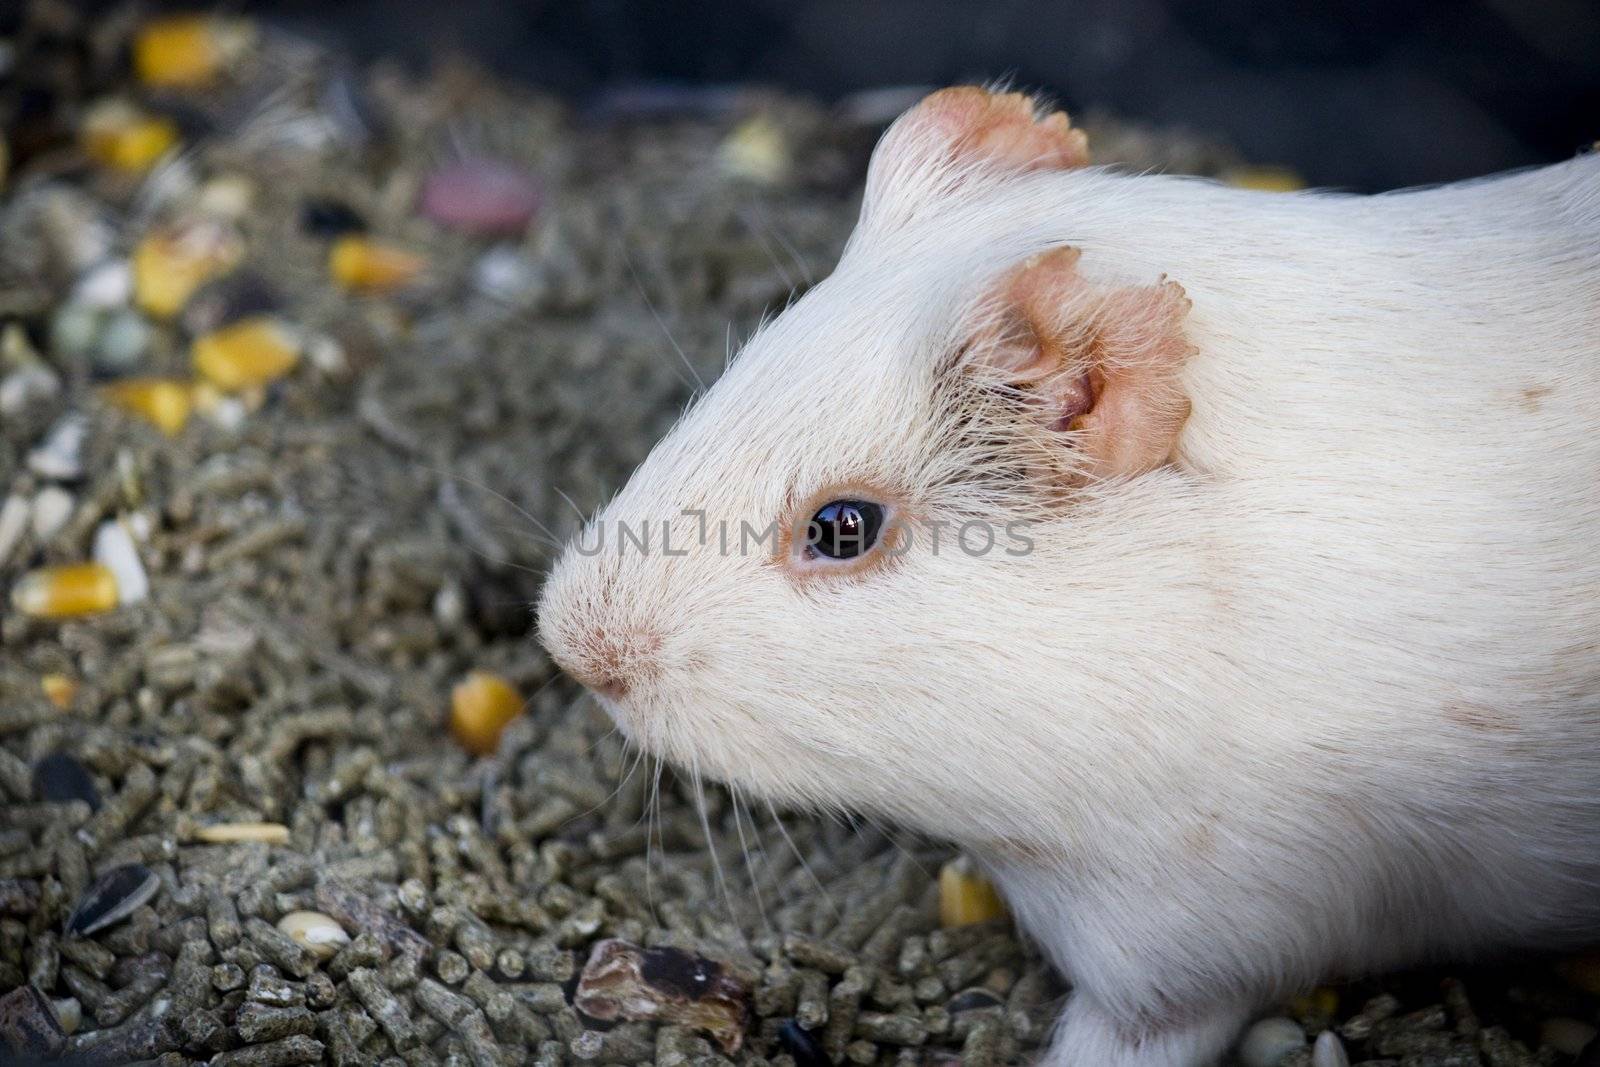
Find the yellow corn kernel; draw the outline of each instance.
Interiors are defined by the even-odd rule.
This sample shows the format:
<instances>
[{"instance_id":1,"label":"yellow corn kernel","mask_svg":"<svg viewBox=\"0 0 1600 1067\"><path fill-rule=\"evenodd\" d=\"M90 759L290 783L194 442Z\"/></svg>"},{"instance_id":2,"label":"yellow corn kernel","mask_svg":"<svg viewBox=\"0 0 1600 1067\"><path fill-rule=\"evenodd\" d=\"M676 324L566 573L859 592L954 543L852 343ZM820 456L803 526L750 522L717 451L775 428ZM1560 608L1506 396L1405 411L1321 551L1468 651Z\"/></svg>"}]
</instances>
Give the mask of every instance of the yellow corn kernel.
<instances>
[{"instance_id":1,"label":"yellow corn kernel","mask_svg":"<svg viewBox=\"0 0 1600 1067\"><path fill-rule=\"evenodd\" d=\"M115 577L107 567L96 562L42 568L24 574L13 587L11 596L13 608L23 614L48 619L62 619L99 613L113 609L118 604L118 592Z\"/></svg>"},{"instance_id":2,"label":"yellow corn kernel","mask_svg":"<svg viewBox=\"0 0 1600 1067\"><path fill-rule=\"evenodd\" d=\"M359 235L347 235L334 242L329 253L329 269L335 281L345 288L362 292L381 292L405 286L415 280L426 266L426 261L422 256L394 246L372 241Z\"/></svg>"},{"instance_id":3,"label":"yellow corn kernel","mask_svg":"<svg viewBox=\"0 0 1600 1067\"><path fill-rule=\"evenodd\" d=\"M133 43L133 61L138 77L147 86L166 88L197 87L212 81L227 64L239 58L248 47L254 35L251 25L247 21L195 15L177 15L152 20L139 31Z\"/></svg>"},{"instance_id":4,"label":"yellow corn kernel","mask_svg":"<svg viewBox=\"0 0 1600 1067\"><path fill-rule=\"evenodd\" d=\"M103 165L133 173L141 172L147 169L178 143L179 133L174 123L164 117L152 116L122 100L110 100L94 106L84 118L81 136L84 149L91 159Z\"/></svg>"},{"instance_id":5,"label":"yellow corn kernel","mask_svg":"<svg viewBox=\"0 0 1600 1067\"><path fill-rule=\"evenodd\" d=\"M276 319L265 315L246 319L195 339L192 348L192 357L195 368L209 383L224 391L237 392L268 385L289 373L300 359L300 343L293 331Z\"/></svg>"},{"instance_id":6,"label":"yellow corn kernel","mask_svg":"<svg viewBox=\"0 0 1600 1067\"><path fill-rule=\"evenodd\" d=\"M149 421L170 437L181 432L186 424L194 406L193 386L181 380L158 378L134 378L113 382L103 388L102 395L111 405Z\"/></svg>"},{"instance_id":7,"label":"yellow corn kernel","mask_svg":"<svg viewBox=\"0 0 1600 1067\"><path fill-rule=\"evenodd\" d=\"M1245 166L1231 169L1222 176L1227 184L1240 188L1271 192L1290 192L1306 188L1306 184L1302 177L1290 168L1274 166Z\"/></svg>"},{"instance_id":8,"label":"yellow corn kernel","mask_svg":"<svg viewBox=\"0 0 1600 1067\"><path fill-rule=\"evenodd\" d=\"M1005 907L995 887L963 857L946 863L941 869L939 877L940 916L942 926L948 928L984 922L1002 917L1005 913Z\"/></svg>"},{"instance_id":9,"label":"yellow corn kernel","mask_svg":"<svg viewBox=\"0 0 1600 1067\"><path fill-rule=\"evenodd\" d=\"M181 311L195 291L207 282L229 272L243 256L242 244L232 230L214 222L201 222L157 231L145 237L136 248L133 257L135 299L141 310L160 318L171 318Z\"/></svg>"},{"instance_id":10,"label":"yellow corn kernel","mask_svg":"<svg viewBox=\"0 0 1600 1067\"><path fill-rule=\"evenodd\" d=\"M490 755L496 750L501 733L507 725L522 713L524 705L521 697L511 684L497 675L483 671L473 671L453 689L451 699L451 730L458 742L475 755Z\"/></svg>"},{"instance_id":11,"label":"yellow corn kernel","mask_svg":"<svg viewBox=\"0 0 1600 1067\"><path fill-rule=\"evenodd\" d=\"M71 706L78 689L78 683L68 675L61 673L51 673L40 677L41 689L52 705L61 710L66 710Z\"/></svg>"}]
</instances>

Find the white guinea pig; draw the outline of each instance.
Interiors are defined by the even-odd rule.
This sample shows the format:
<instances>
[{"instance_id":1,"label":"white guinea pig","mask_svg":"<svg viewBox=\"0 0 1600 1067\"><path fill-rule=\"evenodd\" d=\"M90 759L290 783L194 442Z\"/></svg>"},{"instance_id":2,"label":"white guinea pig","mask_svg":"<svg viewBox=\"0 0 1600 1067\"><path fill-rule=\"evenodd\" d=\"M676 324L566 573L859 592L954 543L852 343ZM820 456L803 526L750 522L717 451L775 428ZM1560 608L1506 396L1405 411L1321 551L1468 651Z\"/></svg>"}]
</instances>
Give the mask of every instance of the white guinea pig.
<instances>
[{"instance_id":1,"label":"white guinea pig","mask_svg":"<svg viewBox=\"0 0 1600 1067\"><path fill-rule=\"evenodd\" d=\"M835 272L760 332L562 558L542 594L541 640L643 748L779 802L861 810L959 841L991 869L1018 918L1074 987L1046 1062L1071 1067L1193 1067L1215 1061L1259 1007L1322 979L1506 948L1575 944L1600 933L1600 155L1494 179L1373 197L1250 192L1185 178L1122 175L1089 168L1081 133L1023 96L962 87L936 93L895 123L874 153L860 222Z\"/></svg>"}]
</instances>

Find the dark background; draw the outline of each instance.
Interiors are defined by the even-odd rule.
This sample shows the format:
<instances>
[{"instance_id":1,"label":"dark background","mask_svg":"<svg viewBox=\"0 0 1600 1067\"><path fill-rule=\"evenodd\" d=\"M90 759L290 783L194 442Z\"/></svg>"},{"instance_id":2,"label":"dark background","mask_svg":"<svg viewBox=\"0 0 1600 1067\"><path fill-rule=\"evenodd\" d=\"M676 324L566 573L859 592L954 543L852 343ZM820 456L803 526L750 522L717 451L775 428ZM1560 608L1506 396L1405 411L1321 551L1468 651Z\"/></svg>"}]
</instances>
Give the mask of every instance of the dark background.
<instances>
[{"instance_id":1,"label":"dark background","mask_svg":"<svg viewBox=\"0 0 1600 1067\"><path fill-rule=\"evenodd\" d=\"M1010 75L1021 85L1046 89L1070 109L1092 108L1217 136L1254 162L1290 165L1314 184L1368 190L1450 180L1564 157L1600 138L1600 0L1285 0L1275 3L1202 0L711 0L697 3L563 0L244 0L244 9L369 57L388 54L420 63L447 50L465 51L505 75L581 98L620 83L667 81L702 85L752 81L785 86L830 100L868 86L945 83Z\"/></svg>"}]
</instances>

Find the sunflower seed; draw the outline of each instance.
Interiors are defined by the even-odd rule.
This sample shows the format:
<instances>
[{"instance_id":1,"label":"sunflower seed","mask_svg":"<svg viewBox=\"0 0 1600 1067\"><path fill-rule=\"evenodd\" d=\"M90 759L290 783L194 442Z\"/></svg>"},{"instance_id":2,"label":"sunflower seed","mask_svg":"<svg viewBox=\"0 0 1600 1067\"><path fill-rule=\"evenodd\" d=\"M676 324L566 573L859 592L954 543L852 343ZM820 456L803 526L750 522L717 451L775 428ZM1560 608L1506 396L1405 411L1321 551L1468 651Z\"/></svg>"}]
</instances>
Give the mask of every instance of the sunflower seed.
<instances>
[{"instance_id":1,"label":"sunflower seed","mask_svg":"<svg viewBox=\"0 0 1600 1067\"><path fill-rule=\"evenodd\" d=\"M157 894L161 886L160 879L148 867L135 863L113 868L95 881L81 899L67 922L67 932L85 937L122 920Z\"/></svg>"},{"instance_id":2,"label":"sunflower seed","mask_svg":"<svg viewBox=\"0 0 1600 1067\"><path fill-rule=\"evenodd\" d=\"M102 800L90 772L74 757L62 751L41 758L33 767L33 793L41 800L51 802L84 801L92 811L99 809Z\"/></svg>"}]
</instances>

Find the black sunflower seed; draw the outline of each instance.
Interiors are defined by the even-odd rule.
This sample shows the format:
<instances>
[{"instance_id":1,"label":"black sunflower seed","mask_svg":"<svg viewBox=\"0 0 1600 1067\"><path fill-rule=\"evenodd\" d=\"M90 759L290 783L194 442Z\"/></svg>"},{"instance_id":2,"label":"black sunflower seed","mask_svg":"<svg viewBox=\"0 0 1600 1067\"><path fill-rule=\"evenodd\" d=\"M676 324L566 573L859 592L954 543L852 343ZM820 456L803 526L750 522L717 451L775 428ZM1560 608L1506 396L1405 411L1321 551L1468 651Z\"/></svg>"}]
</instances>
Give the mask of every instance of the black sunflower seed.
<instances>
[{"instance_id":1,"label":"black sunflower seed","mask_svg":"<svg viewBox=\"0 0 1600 1067\"><path fill-rule=\"evenodd\" d=\"M778 1041L781 1047L791 1055L798 1067L831 1067L831 1062L817 1039L808 1031L801 1027L796 1020L790 1019L783 1023L778 1033Z\"/></svg>"},{"instance_id":2,"label":"black sunflower seed","mask_svg":"<svg viewBox=\"0 0 1600 1067\"><path fill-rule=\"evenodd\" d=\"M952 1015L967 1011L1000 1008L1004 1006L1004 1002L996 995L988 990L980 988L969 988L958 993L947 1002L946 1009Z\"/></svg>"},{"instance_id":3,"label":"black sunflower seed","mask_svg":"<svg viewBox=\"0 0 1600 1067\"><path fill-rule=\"evenodd\" d=\"M86 936L121 920L155 896L161 886L158 876L142 864L129 864L114 868L97 879L85 893L66 924L68 933Z\"/></svg>"},{"instance_id":4,"label":"black sunflower seed","mask_svg":"<svg viewBox=\"0 0 1600 1067\"><path fill-rule=\"evenodd\" d=\"M367 222L356 210L341 201L330 199L312 199L303 204L301 215L301 228L309 234L321 237L335 237L354 232L361 232L367 229Z\"/></svg>"},{"instance_id":5,"label":"black sunflower seed","mask_svg":"<svg viewBox=\"0 0 1600 1067\"><path fill-rule=\"evenodd\" d=\"M46 801L61 802L80 800L86 801L92 811L101 808L101 798L90 773L75 757L63 752L57 752L39 760L34 767L34 790L39 799Z\"/></svg>"}]
</instances>

